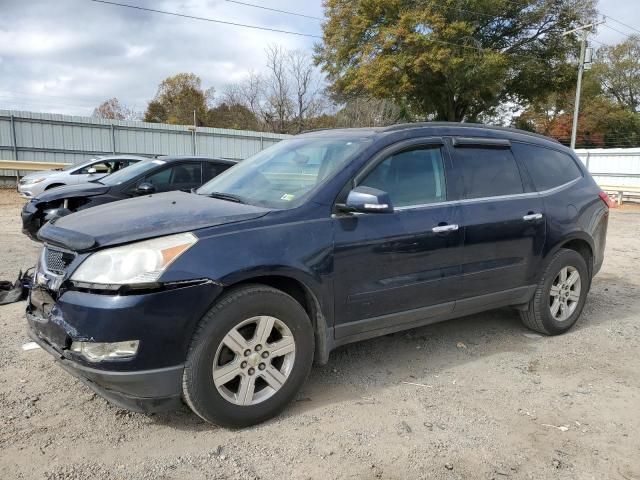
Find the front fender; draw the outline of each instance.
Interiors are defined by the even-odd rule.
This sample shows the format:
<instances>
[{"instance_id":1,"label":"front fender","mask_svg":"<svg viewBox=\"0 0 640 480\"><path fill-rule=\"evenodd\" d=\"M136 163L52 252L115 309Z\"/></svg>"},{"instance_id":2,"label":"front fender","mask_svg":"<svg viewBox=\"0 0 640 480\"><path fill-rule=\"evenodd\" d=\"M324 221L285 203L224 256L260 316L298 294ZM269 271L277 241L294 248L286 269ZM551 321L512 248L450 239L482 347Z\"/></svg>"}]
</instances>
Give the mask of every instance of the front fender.
<instances>
[{"instance_id":1,"label":"front fender","mask_svg":"<svg viewBox=\"0 0 640 480\"><path fill-rule=\"evenodd\" d=\"M224 234L215 228L196 232L199 241L175 262L160 280L169 282L204 278L208 278L227 286L267 276L278 276L290 278L303 285L315 298L328 325L333 326L333 228L330 218L323 219L275 224L267 224L260 219L243 225L235 230L232 225L225 226Z\"/></svg>"}]
</instances>

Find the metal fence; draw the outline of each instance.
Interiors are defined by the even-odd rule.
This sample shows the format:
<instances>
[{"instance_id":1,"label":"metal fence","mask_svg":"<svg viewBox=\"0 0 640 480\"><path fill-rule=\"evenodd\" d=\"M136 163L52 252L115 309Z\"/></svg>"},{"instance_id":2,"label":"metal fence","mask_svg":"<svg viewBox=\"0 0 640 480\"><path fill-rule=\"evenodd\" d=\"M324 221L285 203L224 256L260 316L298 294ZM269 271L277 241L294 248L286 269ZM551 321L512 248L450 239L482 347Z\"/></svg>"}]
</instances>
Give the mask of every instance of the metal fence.
<instances>
[{"instance_id":1,"label":"metal fence","mask_svg":"<svg viewBox=\"0 0 640 480\"><path fill-rule=\"evenodd\" d=\"M0 160L16 160L79 163L93 156L109 154L168 155L203 155L235 159L244 159L289 136L271 133L199 127L195 130L190 126L148 123L133 121L107 120L55 114L0 110ZM0 176L15 176L15 172L0 170Z\"/></svg>"},{"instance_id":2,"label":"metal fence","mask_svg":"<svg viewBox=\"0 0 640 480\"><path fill-rule=\"evenodd\" d=\"M596 181L601 185L610 185L634 187L640 187L640 148L631 148L627 149L577 149L576 152L587 167Z\"/></svg>"},{"instance_id":3,"label":"metal fence","mask_svg":"<svg viewBox=\"0 0 640 480\"><path fill-rule=\"evenodd\" d=\"M78 163L94 156L114 153L146 155L171 155L194 154L236 159L244 159L288 136L280 134L201 127L194 130L188 126L150 123L131 121L108 120L53 114L0 110L0 160L15 160ZM640 148L632 149L580 149L576 151L597 181L602 184L640 187ZM0 177L15 179L15 171L0 170Z\"/></svg>"}]
</instances>

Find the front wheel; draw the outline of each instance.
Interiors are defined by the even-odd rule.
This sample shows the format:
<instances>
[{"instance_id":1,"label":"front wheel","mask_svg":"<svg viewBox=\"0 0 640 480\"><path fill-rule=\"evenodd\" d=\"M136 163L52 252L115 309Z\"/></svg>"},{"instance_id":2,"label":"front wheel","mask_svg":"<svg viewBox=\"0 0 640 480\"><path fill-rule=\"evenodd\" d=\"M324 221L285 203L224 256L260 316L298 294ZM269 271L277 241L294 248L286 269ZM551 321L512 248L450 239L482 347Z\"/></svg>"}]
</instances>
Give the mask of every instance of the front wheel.
<instances>
[{"instance_id":1,"label":"front wheel","mask_svg":"<svg viewBox=\"0 0 640 480\"><path fill-rule=\"evenodd\" d=\"M225 295L205 314L192 340L183 376L183 392L186 402L195 413L205 420L220 425L232 427L244 427L264 421L278 414L295 396L307 377L313 360L314 342L311 321L302 306L290 296L274 288L258 285L250 285L233 290Z\"/></svg>"},{"instance_id":2,"label":"front wheel","mask_svg":"<svg viewBox=\"0 0 640 480\"><path fill-rule=\"evenodd\" d=\"M561 249L554 256L549 263L537 287L533 298L524 310L520 312L523 323L531 329L547 335L555 335L563 333L570 329L579 318L585 303L590 284L589 270L583 256L574 250Z\"/></svg>"}]
</instances>

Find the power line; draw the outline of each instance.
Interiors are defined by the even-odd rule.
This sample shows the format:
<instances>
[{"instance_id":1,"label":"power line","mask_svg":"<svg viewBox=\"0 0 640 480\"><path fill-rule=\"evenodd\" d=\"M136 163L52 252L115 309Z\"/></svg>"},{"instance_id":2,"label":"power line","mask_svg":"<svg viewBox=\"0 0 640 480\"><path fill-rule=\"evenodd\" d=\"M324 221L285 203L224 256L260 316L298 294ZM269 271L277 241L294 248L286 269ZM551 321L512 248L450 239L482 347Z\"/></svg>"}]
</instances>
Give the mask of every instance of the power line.
<instances>
[{"instance_id":1,"label":"power line","mask_svg":"<svg viewBox=\"0 0 640 480\"><path fill-rule=\"evenodd\" d=\"M626 37L631 38L632 34L628 34L620 30L610 26L605 23L604 26L605 27L613 31L623 35Z\"/></svg>"},{"instance_id":2,"label":"power line","mask_svg":"<svg viewBox=\"0 0 640 480\"><path fill-rule=\"evenodd\" d=\"M276 12L300 17L322 21L323 19L319 17L283 10L277 9L240 1L236 0L224 0L228 2L255 8Z\"/></svg>"},{"instance_id":3,"label":"power line","mask_svg":"<svg viewBox=\"0 0 640 480\"><path fill-rule=\"evenodd\" d=\"M88 0L95 3L99 3L127 8L138 10L190 19L228 25L233 26L253 29L273 32L299 36L322 39L322 37L317 35L305 33L272 28L226 21L204 17L173 12L149 8L105 0Z\"/></svg>"},{"instance_id":4,"label":"power line","mask_svg":"<svg viewBox=\"0 0 640 480\"><path fill-rule=\"evenodd\" d=\"M614 21L615 22L625 27L635 31L635 32L640 33L640 29L634 27L620 21L610 16L606 15L604 15L604 17Z\"/></svg>"}]
</instances>

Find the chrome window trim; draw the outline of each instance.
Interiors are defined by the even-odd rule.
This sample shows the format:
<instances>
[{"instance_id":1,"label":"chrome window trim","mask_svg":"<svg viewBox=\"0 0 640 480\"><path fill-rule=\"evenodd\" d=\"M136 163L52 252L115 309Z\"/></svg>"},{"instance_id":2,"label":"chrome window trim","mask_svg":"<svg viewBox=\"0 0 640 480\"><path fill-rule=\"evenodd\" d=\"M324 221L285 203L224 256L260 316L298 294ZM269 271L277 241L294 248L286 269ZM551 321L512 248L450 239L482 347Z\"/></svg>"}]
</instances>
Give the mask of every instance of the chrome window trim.
<instances>
[{"instance_id":1,"label":"chrome window trim","mask_svg":"<svg viewBox=\"0 0 640 480\"><path fill-rule=\"evenodd\" d=\"M553 188L538 192L529 192L517 194L467 199L454 200L441 202L435 202L427 204L414 205L398 207L394 207L394 211L403 211L407 210L427 208L450 205L463 205L473 203L482 203L492 201L528 198L534 198L552 194L562 190L578 182L583 177L578 177L571 181Z\"/></svg>"}]
</instances>

